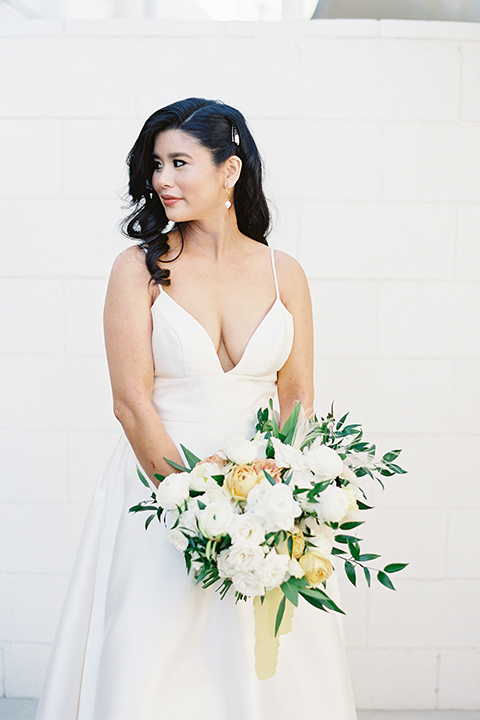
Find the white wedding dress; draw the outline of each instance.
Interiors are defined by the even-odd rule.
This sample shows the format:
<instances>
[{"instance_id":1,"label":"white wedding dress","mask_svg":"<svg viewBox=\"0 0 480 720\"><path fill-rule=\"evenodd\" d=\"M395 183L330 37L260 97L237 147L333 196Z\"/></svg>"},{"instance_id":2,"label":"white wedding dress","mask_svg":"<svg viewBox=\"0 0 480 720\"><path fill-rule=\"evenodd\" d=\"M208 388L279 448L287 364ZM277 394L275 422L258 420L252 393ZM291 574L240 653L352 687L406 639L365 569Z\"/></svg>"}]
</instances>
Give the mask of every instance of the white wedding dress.
<instances>
[{"instance_id":1,"label":"white wedding dress","mask_svg":"<svg viewBox=\"0 0 480 720\"><path fill-rule=\"evenodd\" d=\"M186 571L183 555L167 541L165 528L155 521L145 531L145 515L128 513L130 507L151 494L138 480L135 455L123 436L98 482L91 503L63 608L36 720L289 720L295 717L316 720L356 720L356 713L346 657L340 616L313 608L301 600L294 614L292 632L281 637L277 670L272 679L258 681L254 668L254 627L252 602L234 603L233 593L222 600L213 589L203 590ZM225 373L206 329L162 289L152 308L155 373L153 403L171 437L203 458L219 449L226 438L241 433L251 437L256 422L255 413L275 395L277 372L289 356L293 339L293 318L279 299L273 250L271 256L277 294L276 300L252 336L238 365ZM339 601L335 572L329 580L327 590Z\"/></svg>"}]
</instances>

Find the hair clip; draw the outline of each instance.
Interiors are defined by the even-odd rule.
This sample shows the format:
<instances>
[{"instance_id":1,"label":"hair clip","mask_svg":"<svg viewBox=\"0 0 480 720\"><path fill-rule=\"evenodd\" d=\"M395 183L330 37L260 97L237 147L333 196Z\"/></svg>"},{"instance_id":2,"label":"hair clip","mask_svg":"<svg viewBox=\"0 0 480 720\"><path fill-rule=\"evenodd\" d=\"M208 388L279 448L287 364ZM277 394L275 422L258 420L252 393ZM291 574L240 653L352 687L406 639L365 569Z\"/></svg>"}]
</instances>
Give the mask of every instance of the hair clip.
<instances>
[{"instance_id":1,"label":"hair clip","mask_svg":"<svg viewBox=\"0 0 480 720\"><path fill-rule=\"evenodd\" d=\"M233 142L238 146L240 146L240 139L239 134L236 127L232 124L232 142Z\"/></svg>"}]
</instances>

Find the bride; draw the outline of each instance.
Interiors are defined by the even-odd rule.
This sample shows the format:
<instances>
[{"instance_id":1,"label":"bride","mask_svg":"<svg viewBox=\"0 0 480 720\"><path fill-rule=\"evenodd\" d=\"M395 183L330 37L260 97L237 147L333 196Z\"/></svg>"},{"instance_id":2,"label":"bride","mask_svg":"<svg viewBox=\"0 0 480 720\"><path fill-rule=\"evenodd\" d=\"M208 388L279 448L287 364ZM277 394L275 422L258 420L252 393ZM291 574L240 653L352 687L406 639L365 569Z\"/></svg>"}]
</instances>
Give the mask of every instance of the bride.
<instances>
[{"instance_id":1,"label":"bride","mask_svg":"<svg viewBox=\"0 0 480 720\"><path fill-rule=\"evenodd\" d=\"M191 97L158 110L146 122L129 155L131 213L125 224L127 234L139 243L119 254L113 265L105 305L105 335L115 414L125 432L95 488L68 590L36 720L286 720L298 714L321 720L355 720L356 716L341 626L337 613L320 612L306 603L295 610L292 632L282 638L276 675L260 682L254 672L253 606L199 587L186 572L182 556L166 539L165 528L154 522L146 532L142 518L127 511L149 491L137 480L138 465L156 486L155 473L168 474L173 470L164 458L183 464L180 442L201 458L217 452L232 435L252 436L257 410L275 396L282 426L297 401L313 415L313 330L311 300L304 272L296 259L266 246L270 217L262 187L262 163L254 140L241 112L220 102ZM335 572L326 588L333 597L337 591Z\"/></svg>"}]
</instances>

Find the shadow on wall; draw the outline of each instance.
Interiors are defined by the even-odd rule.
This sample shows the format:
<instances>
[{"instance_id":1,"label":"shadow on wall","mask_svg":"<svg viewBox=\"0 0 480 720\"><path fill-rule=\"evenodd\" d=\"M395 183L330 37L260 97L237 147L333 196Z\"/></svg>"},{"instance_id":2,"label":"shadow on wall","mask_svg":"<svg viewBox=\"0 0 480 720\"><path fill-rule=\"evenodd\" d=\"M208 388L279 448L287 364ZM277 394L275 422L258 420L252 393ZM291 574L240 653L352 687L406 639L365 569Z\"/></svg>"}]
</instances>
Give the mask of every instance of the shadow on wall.
<instances>
[{"instance_id":1,"label":"shadow on wall","mask_svg":"<svg viewBox=\"0 0 480 720\"><path fill-rule=\"evenodd\" d=\"M319 0L313 15L311 19L344 18L398 19L413 20L468 22L480 22L480 3L476 0Z\"/></svg>"}]
</instances>

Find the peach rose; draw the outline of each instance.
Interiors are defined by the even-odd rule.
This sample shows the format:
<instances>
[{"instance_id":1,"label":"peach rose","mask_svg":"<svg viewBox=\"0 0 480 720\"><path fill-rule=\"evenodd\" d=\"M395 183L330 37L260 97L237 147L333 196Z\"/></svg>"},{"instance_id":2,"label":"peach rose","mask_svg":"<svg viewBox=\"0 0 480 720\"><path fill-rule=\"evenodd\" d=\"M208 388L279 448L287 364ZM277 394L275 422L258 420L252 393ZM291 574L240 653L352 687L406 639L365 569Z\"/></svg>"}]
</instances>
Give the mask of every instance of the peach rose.
<instances>
[{"instance_id":1,"label":"peach rose","mask_svg":"<svg viewBox=\"0 0 480 720\"><path fill-rule=\"evenodd\" d=\"M333 569L331 562L319 551L314 549L308 551L299 558L299 563L305 573L305 576L311 585L315 586L332 575Z\"/></svg>"},{"instance_id":2,"label":"peach rose","mask_svg":"<svg viewBox=\"0 0 480 720\"><path fill-rule=\"evenodd\" d=\"M223 485L227 488L232 497L238 500L245 500L247 497L251 489L264 477L263 474L259 474L252 465L236 465L225 477Z\"/></svg>"},{"instance_id":3,"label":"peach rose","mask_svg":"<svg viewBox=\"0 0 480 720\"><path fill-rule=\"evenodd\" d=\"M228 460L218 454L214 454L209 456L203 460L199 461L197 465L212 463L217 464L221 468L228 464Z\"/></svg>"},{"instance_id":4,"label":"peach rose","mask_svg":"<svg viewBox=\"0 0 480 720\"><path fill-rule=\"evenodd\" d=\"M290 536L292 539L292 557L298 559L303 555L305 548L305 540L303 534L301 530L297 528L294 529L298 531L294 533L287 533L287 538L276 545L277 552L281 554L288 554L288 540Z\"/></svg>"},{"instance_id":5,"label":"peach rose","mask_svg":"<svg viewBox=\"0 0 480 720\"><path fill-rule=\"evenodd\" d=\"M265 469L278 483L281 479L281 473L283 469L276 466L274 459L257 459L252 462L252 466L256 471L257 473L262 474Z\"/></svg>"}]
</instances>

